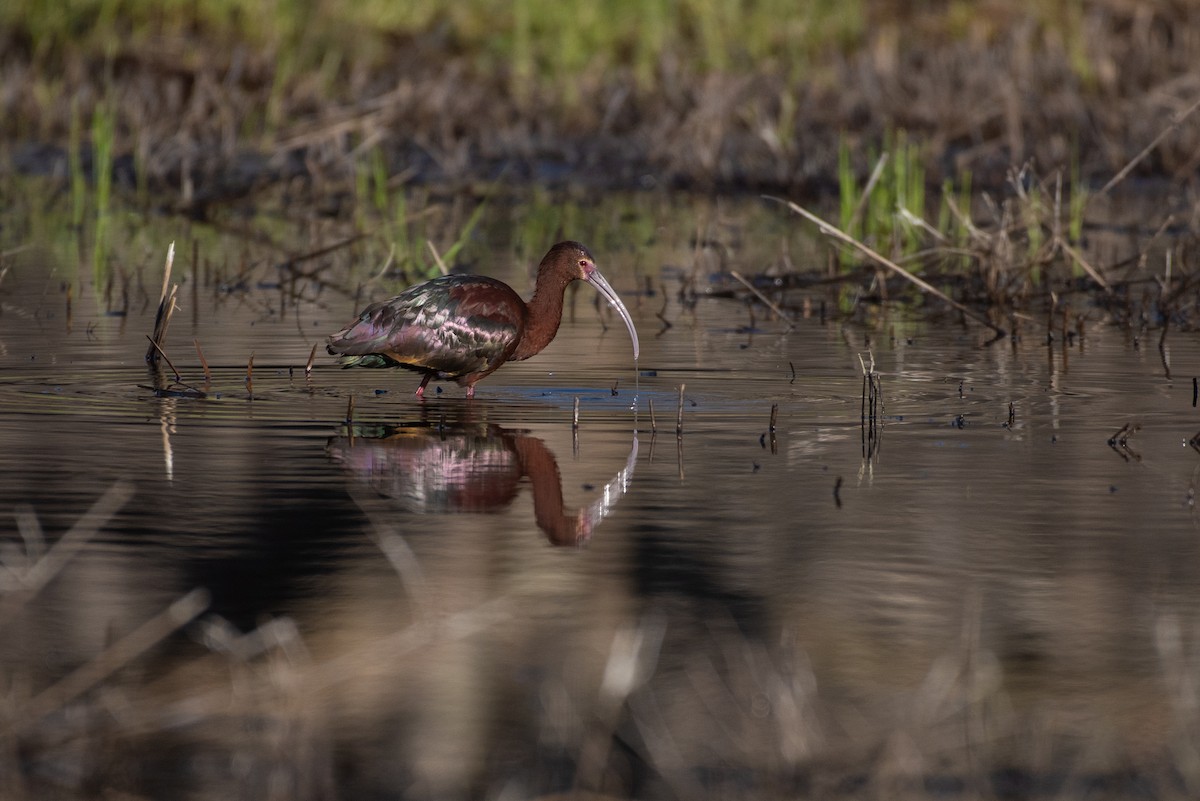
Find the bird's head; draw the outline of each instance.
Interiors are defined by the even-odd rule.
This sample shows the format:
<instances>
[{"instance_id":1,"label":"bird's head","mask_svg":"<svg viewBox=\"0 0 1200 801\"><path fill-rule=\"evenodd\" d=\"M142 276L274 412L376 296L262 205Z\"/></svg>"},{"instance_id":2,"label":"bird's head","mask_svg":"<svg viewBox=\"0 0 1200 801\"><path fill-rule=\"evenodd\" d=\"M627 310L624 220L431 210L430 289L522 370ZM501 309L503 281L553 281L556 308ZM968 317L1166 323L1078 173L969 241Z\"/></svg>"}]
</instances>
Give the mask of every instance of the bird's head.
<instances>
[{"instance_id":1,"label":"bird's head","mask_svg":"<svg viewBox=\"0 0 1200 801\"><path fill-rule=\"evenodd\" d=\"M548 251L539 268L539 273L549 270L565 278L565 283L575 280L583 280L593 285L618 313L628 328L632 341L635 361L638 357L640 348L636 331L630 314L618 295L599 271L594 258L585 245L575 241L564 241L556 244Z\"/></svg>"},{"instance_id":2,"label":"bird's head","mask_svg":"<svg viewBox=\"0 0 1200 801\"><path fill-rule=\"evenodd\" d=\"M594 258L586 246L578 242L572 241L564 241L556 244L548 251L540 266L540 270L550 270L561 275L569 281L574 280L582 280L589 281L597 269Z\"/></svg>"}]
</instances>

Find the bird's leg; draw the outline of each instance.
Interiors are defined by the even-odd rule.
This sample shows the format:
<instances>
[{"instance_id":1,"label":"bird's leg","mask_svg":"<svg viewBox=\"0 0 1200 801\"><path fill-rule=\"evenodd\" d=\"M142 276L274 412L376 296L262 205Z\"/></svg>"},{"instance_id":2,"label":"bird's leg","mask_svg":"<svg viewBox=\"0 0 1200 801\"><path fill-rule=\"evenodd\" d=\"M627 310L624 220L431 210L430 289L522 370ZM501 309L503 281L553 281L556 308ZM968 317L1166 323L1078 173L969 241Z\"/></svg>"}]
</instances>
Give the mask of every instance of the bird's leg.
<instances>
[{"instance_id":1,"label":"bird's leg","mask_svg":"<svg viewBox=\"0 0 1200 801\"><path fill-rule=\"evenodd\" d=\"M474 384L468 384L466 388L466 399L473 399L475 391Z\"/></svg>"},{"instance_id":2,"label":"bird's leg","mask_svg":"<svg viewBox=\"0 0 1200 801\"><path fill-rule=\"evenodd\" d=\"M425 388L433 376L430 374L426 374L421 383L415 392L415 396L420 399L423 399Z\"/></svg>"}]
</instances>

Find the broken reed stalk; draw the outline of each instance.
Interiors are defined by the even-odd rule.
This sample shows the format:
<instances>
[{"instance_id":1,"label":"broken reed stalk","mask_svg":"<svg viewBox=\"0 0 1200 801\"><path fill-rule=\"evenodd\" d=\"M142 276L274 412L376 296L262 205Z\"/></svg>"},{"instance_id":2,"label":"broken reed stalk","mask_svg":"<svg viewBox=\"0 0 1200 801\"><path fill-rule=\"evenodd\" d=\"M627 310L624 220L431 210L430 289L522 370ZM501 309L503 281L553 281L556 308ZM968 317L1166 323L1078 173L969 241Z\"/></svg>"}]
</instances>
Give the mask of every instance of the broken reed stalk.
<instances>
[{"instance_id":1,"label":"broken reed stalk","mask_svg":"<svg viewBox=\"0 0 1200 801\"><path fill-rule=\"evenodd\" d=\"M1073 260L1100 286L1110 295L1113 293L1113 289L1104 277L1077 251L1073 248L1064 240L1059 240L1058 244L1067 255Z\"/></svg>"},{"instance_id":2,"label":"broken reed stalk","mask_svg":"<svg viewBox=\"0 0 1200 801\"><path fill-rule=\"evenodd\" d=\"M1124 447L1127 443L1128 439L1141 430L1141 423L1126 423L1113 435L1109 438L1108 443L1111 446L1120 446Z\"/></svg>"},{"instance_id":3,"label":"broken reed stalk","mask_svg":"<svg viewBox=\"0 0 1200 801\"><path fill-rule=\"evenodd\" d=\"M251 395L253 395L253 375L254 353L252 352L248 361L246 377L245 381L247 392Z\"/></svg>"},{"instance_id":4,"label":"broken reed stalk","mask_svg":"<svg viewBox=\"0 0 1200 801\"><path fill-rule=\"evenodd\" d=\"M170 317L175 307L175 301L178 285L171 285L170 280L174 256L175 245L172 241L168 249L165 265L160 301L157 311L153 334L150 338L151 344L145 356L145 360L153 366L157 366L160 354L166 356L162 346L165 338Z\"/></svg>"},{"instance_id":5,"label":"broken reed stalk","mask_svg":"<svg viewBox=\"0 0 1200 801\"><path fill-rule=\"evenodd\" d=\"M655 416L653 399L649 397L648 403L651 426L651 433L656 434L656 421Z\"/></svg>"},{"instance_id":6,"label":"broken reed stalk","mask_svg":"<svg viewBox=\"0 0 1200 801\"><path fill-rule=\"evenodd\" d=\"M172 371L175 377L176 383L182 383L180 374L161 347L154 339L147 335L147 338L150 342L150 352L154 352L155 356L152 361L148 355L146 360L156 364L158 358L161 357Z\"/></svg>"},{"instance_id":7,"label":"broken reed stalk","mask_svg":"<svg viewBox=\"0 0 1200 801\"><path fill-rule=\"evenodd\" d=\"M794 328L795 325L791 318L777 305L770 300L755 287L736 270L731 270L730 274L753 294L759 301L763 303L789 325L789 329ZM753 328L753 316L751 322L751 328Z\"/></svg>"},{"instance_id":8,"label":"broken reed stalk","mask_svg":"<svg viewBox=\"0 0 1200 801\"><path fill-rule=\"evenodd\" d=\"M345 423L348 425L352 424L355 410L355 395L351 394L348 400L348 404L345 419Z\"/></svg>"},{"instance_id":9,"label":"broken reed stalk","mask_svg":"<svg viewBox=\"0 0 1200 801\"><path fill-rule=\"evenodd\" d=\"M776 431L777 417L778 413L778 404L776 403L771 406L769 430L772 434Z\"/></svg>"},{"instance_id":10,"label":"broken reed stalk","mask_svg":"<svg viewBox=\"0 0 1200 801\"><path fill-rule=\"evenodd\" d=\"M819 217L793 202L765 194L764 198L784 205L794 212L817 225L820 232L851 246L868 257L916 286L923 291L936 297L961 313L992 330L999 336L1005 336L1007 332L983 315L950 297L927 282Z\"/></svg>"},{"instance_id":11,"label":"broken reed stalk","mask_svg":"<svg viewBox=\"0 0 1200 801\"><path fill-rule=\"evenodd\" d=\"M210 596L205 589L195 589L178 599L160 613L114 643L89 662L29 700L13 719L13 730L20 732L28 729L49 715L61 711L67 705L99 684L114 673L192 621L208 608Z\"/></svg>"},{"instance_id":12,"label":"broken reed stalk","mask_svg":"<svg viewBox=\"0 0 1200 801\"><path fill-rule=\"evenodd\" d=\"M573 417L572 426L573 430L578 430L579 424L579 412L580 404L579 397L575 396L573 404Z\"/></svg>"},{"instance_id":13,"label":"broken reed stalk","mask_svg":"<svg viewBox=\"0 0 1200 801\"><path fill-rule=\"evenodd\" d=\"M76 522L73 526L52 545L31 565L23 571L16 589L0 597L0 632L10 622L23 605L40 592L65 566L108 522L134 494L134 485L124 481L118 481L108 488Z\"/></svg>"},{"instance_id":14,"label":"broken reed stalk","mask_svg":"<svg viewBox=\"0 0 1200 801\"><path fill-rule=\"evenodd\" d=\"M863 388L860 412L861 416L860 429L864 459L873 457L879 451L881 406L881 384L874 370L875 364L873 353L871 351L869 366L859 353L860 366L863 374Z\"/></svg>"},{"instance_id":15,"label":"broken reed stalk","mask_svg":"<svg viewBox=\"0 0 1200 801\"><path fill-rule=\"evenodd\" d=\"M318 345L314 343L304 369L306 378L310 376L312 371Z\"/></svg>"},{"instance_id":16,"label":"broken reed stalk","mask_svg":"<svg viewBox=\"0 0 1200 801\"><path fill-rule=\"evenodd\" d=\"M666 318L665 313L667 309L668 301L668 297L665 284L660 284L661 291L663 298L663 304L661 309L656 313L656 317L664 324L661 333L673 327L673 324Z\"/></svg>"},{"instance_id":17,"label":"broken reed stalk","mask_svg":"<svg viewBox=\"0 0 1200 801\"><path fill-rule=\"evenodd\" d=\"M203 371L206 384L211 383L211 370L197 338L193 340Z\"/></svg>"},{"instance_id":18,"label":"broken reed stalk","mask_svg":"<svg viewBox=\"0 0 1200 801\"><path fill-rule=\"evenodd\" d=\"M1200 108L1200 100L1199 99L1185 110L1174 116L1169 124L1140 152L1132 159L1094 195L1089 196L1088 200L1094 197L1101 197L1105 195L1115 186L1124 180L1132 170L1152 152L1168 135L1179 127L1183 122Z\"/></svg>"},{"instance_id":19,"label":"broken reed stalk","mask_svg":"<svg viewBox=\"0 0 1200 801\"><path fill-rule=\"evenodd\" d=\"M676 430L677 436L682 436L683 430L682 422L683 418L684 396L685 384L681 383L678 392L678 398L677 421Z\"/></svg>"},{"instance_id":20,"label":"broken reed stalk","mask_svg":"<svg viewBox=\"0 0 1200 801\"><path fill-rule=\"evenodd\" d=\"M431 239L426 242L435 262L443 276L448 275L449 271L441 256Z\"/></svg>"}]
</instances>

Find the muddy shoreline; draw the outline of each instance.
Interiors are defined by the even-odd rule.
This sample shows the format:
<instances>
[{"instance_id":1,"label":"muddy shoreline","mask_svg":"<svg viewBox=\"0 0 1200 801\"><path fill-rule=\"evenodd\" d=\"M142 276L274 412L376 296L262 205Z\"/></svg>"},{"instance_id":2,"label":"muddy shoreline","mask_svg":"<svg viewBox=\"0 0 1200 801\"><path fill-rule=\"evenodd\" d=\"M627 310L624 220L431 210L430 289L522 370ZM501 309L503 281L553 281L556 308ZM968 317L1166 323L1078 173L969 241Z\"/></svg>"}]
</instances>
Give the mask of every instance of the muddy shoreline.
<instances>
[{"instance_id":1,"label":"muddy shoreline","mask_svg":"<svg viewBox=\"0 0 1200 801\"><path fill-rule=\"evenodd\" d=\"M208 206L251 197L263 187L286 185L301 195L327 198L352 189L356 163L377 150L393 182L462 187L495 181L584 190L671 188L716 192L773 191L801 197L837 191L838 147L849 146L857 173L865 174L889 131L901 130L918 143L930 186L970 174L976 188L1001 185L1013 167L1032 162L1041 174L1074 168L1085 182L1101 184L1164 132L1200 93L1200 80L1190 68L1200 59L1200 39L1180 34L1200 24L1200 10L1089 3L1080 22L1086 34L1084 60L1061 35L1026 18L996 19L983 33L952 38L920 35L928 20L911 15L880 26L853 52L831 52L825 62L788 74L778 65L702 74L662 58L653 86L646 89L631 72L608 70L567 86L547 80L518 81L510 71L486 72L436 35L415 35L392 42L386 59L322 85L303 72L278 85L273 54L195 34L189 39L132 44L105 55L66 53L48 59L20 30L0 32L0 78L8 89L0 97L0 144L9 168L20 174L64 175L70 170L73 114L87 118L106 102L115 112L113 173L117 186L142 187L174 210L203 217ZM1179 179L1192 174L1200 161L1200 126L1184 124L1169 132L1139 165L1135 175ZM90 139L77 135L84 169L90 169Z\"/></svg>"}]
</instances>

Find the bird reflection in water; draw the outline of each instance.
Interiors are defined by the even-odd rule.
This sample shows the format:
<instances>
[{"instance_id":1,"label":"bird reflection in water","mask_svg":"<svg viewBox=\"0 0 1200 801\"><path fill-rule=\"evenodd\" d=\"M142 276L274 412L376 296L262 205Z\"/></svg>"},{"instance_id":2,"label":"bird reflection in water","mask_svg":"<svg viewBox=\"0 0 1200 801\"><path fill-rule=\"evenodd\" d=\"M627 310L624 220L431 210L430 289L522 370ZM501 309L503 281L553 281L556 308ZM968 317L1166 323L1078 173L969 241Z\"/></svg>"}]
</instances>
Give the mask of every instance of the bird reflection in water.
<instances>
[{"instance_id":1,"label":"bird reflection in water","mask_svg":"<svg viewBox=\"0 0 1200 801\"><path fill-rule=\"evenodd\" d=\"M382 496L398 502L410 512L421 513L494 512L508 507L518 495L522 478L530 478L536 522L551 543L557 547L586 544L596 526L607 516L631 484L638 451L636 433L624 468L603 486L597 499L579 510L564 508L561 478L556 458L543 441L525 432L492 424L455 424L421 422L393 426L352 424L343 435L331 438L326 448L330 458Z\"/></svg>"}]
</instances>

